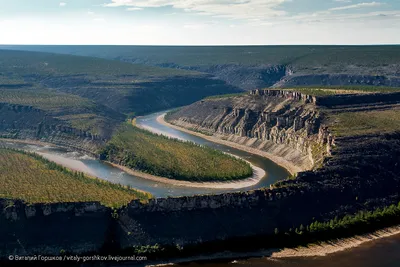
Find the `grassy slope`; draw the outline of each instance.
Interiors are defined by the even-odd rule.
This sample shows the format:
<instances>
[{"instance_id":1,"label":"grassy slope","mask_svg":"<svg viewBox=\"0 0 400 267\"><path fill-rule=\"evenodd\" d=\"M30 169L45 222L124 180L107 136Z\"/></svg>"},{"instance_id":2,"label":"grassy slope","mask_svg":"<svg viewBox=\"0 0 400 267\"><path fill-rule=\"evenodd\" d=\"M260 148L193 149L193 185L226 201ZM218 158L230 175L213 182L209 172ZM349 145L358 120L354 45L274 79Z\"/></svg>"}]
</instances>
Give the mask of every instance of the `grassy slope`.
<instances>
[{"instance_id":1,"label":"grassy slope","mask_svg":"<svg viewBox=\"0 0 400 267\"><path fill-rule=\"evenodd\" d=\"M336 122L332 128L333 131L336 136L352 136L372 134L390 133L391 132L400 131L400 108L394 108L396 109L386 110L365 111L361 112L344 112L334 115Z\"/></svg>"},{"instance_id":2,"label":"grassy slope","mask_svg":"<svg viewBox=\"0 0 400 267\"><path fill-rule=\"evenodd\" d=\"M186 180L198 182L207 181L219 181L240 179L245 178L251 175L252 171L251 167L245 162L207 147L202 147L188 142L184 142L158 135L155 135L130 125L124 125L113 137L102 152L103 157L113 161L120 162L129 167L150 173L151 174L179 180Z\"/></svg>"},{"instance_id":3,"label":"grassy slope","mask_svg":"<svg viewBox=\"0 0 400 267\"><path fill-rule=\"evenodd\" d=\"M88 177L82 174L77 174L67 170L36 155L5 149L0 149L0 198L21 199L29 203L46 203L65 202L98 201L105 205L115 207L127 204L134 199L148 199L150 195L96 179Z\"/></svg>"},{"instance_id":4,"label":"grassy slope","mask_svg":"<svg viewBox=\"0 0 400 267\"><path fill-rule=\"evenodd\" d=\"M339 112L331 113L327 110L330 118L333 123L331 129L336 136L354 136L395 132L400 130L400 108L396 105L389 109L358 111L348 111L344 110ZM380 93L400 92L400 88L392 87L368 86L317 86L319 87L297 88L289 88L283 90L296 91L315 96L329 96L341 94L357 94Z\"/></svg>"}]
</instances>

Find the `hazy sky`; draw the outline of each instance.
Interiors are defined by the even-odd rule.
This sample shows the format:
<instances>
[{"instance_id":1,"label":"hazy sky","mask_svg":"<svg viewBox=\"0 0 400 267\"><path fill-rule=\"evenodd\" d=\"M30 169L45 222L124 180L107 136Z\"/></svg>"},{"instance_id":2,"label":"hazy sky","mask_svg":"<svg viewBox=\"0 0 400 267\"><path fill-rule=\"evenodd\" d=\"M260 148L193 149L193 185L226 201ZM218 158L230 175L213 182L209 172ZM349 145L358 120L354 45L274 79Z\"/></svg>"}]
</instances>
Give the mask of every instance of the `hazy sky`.
<instances>
[{"instance_id":1,"label":"hazy sky","mask_svg":"<svg viewBox=\"0 0 400 267\"><path fill-rule=\"evenodd\" d=\"M387 44L400 43L400 0L365 1L361 0L61 0L0 0L0 44L86 44L177 45L266 44Z\"/></svg>"}]
</instances>

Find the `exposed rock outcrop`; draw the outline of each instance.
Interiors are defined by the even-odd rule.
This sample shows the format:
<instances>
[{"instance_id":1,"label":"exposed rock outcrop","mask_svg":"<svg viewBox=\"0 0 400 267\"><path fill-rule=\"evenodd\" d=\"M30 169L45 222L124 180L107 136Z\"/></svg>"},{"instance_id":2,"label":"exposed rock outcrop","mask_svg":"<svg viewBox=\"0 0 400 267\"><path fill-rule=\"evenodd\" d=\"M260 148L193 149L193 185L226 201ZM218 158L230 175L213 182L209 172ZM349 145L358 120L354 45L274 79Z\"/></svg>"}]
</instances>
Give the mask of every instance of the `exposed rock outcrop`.
<instances>
[{"instance_id":1,"label":"exposed rock outcrop","mask_svg":"<svg viewBox=\"0 0 400 267\"><path fill-rule=\"evenodd\" d=\"M167 116L167 120L176 125L211 134L223 139L248 146L281 157L304 170L312 169L316 161L321 161L325 150L329 155L333 140L328 130L322 123L322 115L316 107L316 97L295 92L272 90L252 90L249 95L230 98L211 99L195 103ZM321 148L326 145L326 149Z\"/></svg>"},{"instance_id":2,"label":"exposed rock outcrop","mask_svg":"<svg viewBox=\"0 0 400 267\"><path fill-rule=\"evenodd\" d=\"M52 143L61 146L90 153L94 153L100 146L104 144L106 140L104 136L100 136L78 129L72 127L63 121L39 109L29 106L4 103L0 103L0 112L1 116L0 131L0 138L21 139L37 140Z\"/></svg>"}]
</instances>

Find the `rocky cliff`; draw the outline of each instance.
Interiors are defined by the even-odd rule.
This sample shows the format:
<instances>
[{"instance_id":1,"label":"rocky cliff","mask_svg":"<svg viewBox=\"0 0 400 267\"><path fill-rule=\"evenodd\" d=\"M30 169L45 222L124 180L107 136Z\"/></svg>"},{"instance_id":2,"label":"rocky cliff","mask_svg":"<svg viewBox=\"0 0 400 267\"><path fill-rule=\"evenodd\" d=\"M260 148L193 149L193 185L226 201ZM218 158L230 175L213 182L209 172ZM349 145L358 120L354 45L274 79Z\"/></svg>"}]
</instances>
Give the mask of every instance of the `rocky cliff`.
<instances>
[{"instance_id":1,"label":"rocky cliff","mask_svg":"<svg viewBox=\"0 0 400 267\"><path fill-rule=\"evenodd\" d=\"M99 147L105 143L107 137L92 134L92 133L80 130L72 127L64 121L56 118L53 114L46 113L45 111L29 106L4 103L0 103L0 136L1 138L37 140L52 143L57 145L91 153L95 152Z\"/></svg>"},{"instance_id":2,"label":"rocky cliff","mask_svg":"<svg viewBox=\"0 0 400 267\"><path fill-rule=\"evenodd\" d=\"M73 203L41 204L29 205L17 200L10 200L0 199L0 259L9 257L7 255L59 255L64 251L68 251L79 254L92 251L99 251L106 242L108 230L112 221L111 210L97 203Z\"/></svg>"},{"instance_id":3,"label":"rocky cliff","mask_svg":"<svg viewBox=\"0 0 400 267\"><path fill-rule=\"evenodd\" d=\"M247 95L238 97L209 99L195 103L167 116L167 120L176 125L213 135L219 138L267 152L282 158L303 170L308 170L321 161L325 154L329 155L334 140L323 123L323 115L316 107L316 97L295 92L272 90L254 90Z\"/></svg>"}]
</instances>

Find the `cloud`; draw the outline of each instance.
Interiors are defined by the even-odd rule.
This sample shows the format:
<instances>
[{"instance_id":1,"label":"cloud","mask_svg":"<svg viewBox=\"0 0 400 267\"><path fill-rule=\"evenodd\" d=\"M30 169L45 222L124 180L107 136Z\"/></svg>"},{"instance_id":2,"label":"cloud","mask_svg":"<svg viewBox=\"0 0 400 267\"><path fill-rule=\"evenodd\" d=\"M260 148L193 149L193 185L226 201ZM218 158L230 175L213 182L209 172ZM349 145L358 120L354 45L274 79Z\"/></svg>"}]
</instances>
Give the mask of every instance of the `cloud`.
<instances>
[{"instance_id":1,"label":"cloud","mask_svg":"<svg viewBox=\"0 0 400 267\"><path fill-rule=\"evenodd\" d=\"M352 5L343 6L329 9L329 10L333 11L338 10L342 10L353 9L367 7L372 7L384 5L382 3L378 2L366 2L364 3L360 3Z\"/></svg>"},{"instance_id":2,"label":"cloud","mask_svg":"<svg viewBox=\"0 0 400 267\"><path fill-rule=\"evenodd\" d=\"M95 15L95 12L91 11L88 11L87 14L91 16Z\"/></svg>"},{"instance_id":3,"label":"cloud","mask_svg":"<svg viewBox=\"0 0 400 267\"><path fill-rule=\"evenodd\" d=\"M218 17L238 19L261 18L270 18L282 16L288 14L284 11L277 8L285 2L290 2L290 0L111 0L111 3L107 3L102 6L107 7L127 7L128 9L141 8L170 7L183 10L187 12L194 12L203 15L210 15Z\"/></svg>"},{"instance_id":4,"label":"cloud","mask_svg":"<svg viewBox=\"0 0 400 267\"><path fill-rule=\"evenodd\" d=\"M196 30L205 28L205 27L209 25L203 24L187 24L183 26L184 28L189 29L196 29Z\"/></svg>"},{"instance_id":5,"label":"cloud","mask_svg":"<svg viewBox=\"0 0 400 267\"><path fill-rule=\"evenodd\" d=\"M60 2L59 5L61 7L63 7L67 5L68 4L64 2Z\"/></svg>"},{"instance_id":6,"label":"cloud","mask_svg":"<svg viewBox=\"0 0 400 267\"><path fill-rule=\"evenodd\" d=\"M336 2L349 3L353 1L351 0L334 0L334 2Z\"/></svg>"},{"instance_id":7,"label":"cloud","mask_svg":"<svg viewBox=\"0 0 400 267\"><path fill-rule=\"evenodd\" d=\"M143 8L137 7L132 7L125 9L128 11L136 11L143 10Z\"/></svg>"}]
</instances>

